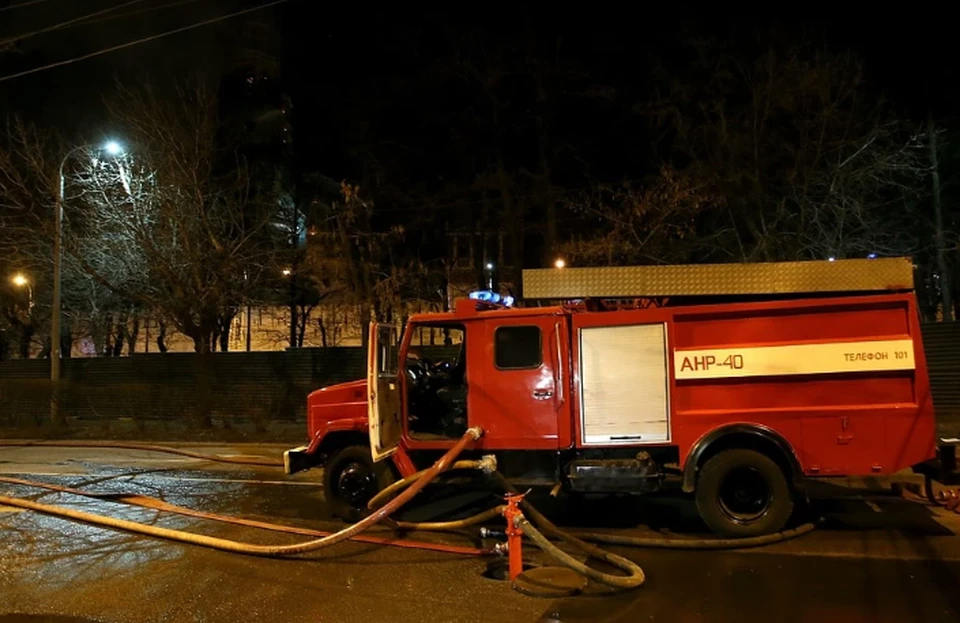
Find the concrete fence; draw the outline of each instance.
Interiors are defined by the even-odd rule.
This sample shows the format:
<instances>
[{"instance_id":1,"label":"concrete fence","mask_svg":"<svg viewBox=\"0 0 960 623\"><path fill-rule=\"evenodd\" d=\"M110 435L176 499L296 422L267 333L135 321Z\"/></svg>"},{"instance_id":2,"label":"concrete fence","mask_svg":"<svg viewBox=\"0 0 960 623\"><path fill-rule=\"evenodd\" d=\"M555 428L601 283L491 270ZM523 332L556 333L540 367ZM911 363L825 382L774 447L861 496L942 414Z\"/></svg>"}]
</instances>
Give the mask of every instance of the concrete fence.
<instances>
[{"instance_id":1,"label":"concrete fence","mask_svg":"<svg viewBox=\"0 0 960 623\"><path fill-rule=\"evenodd\" d=\"M253 424L258 430L268 422L303 422L307 393L327 385L365 377L365 351L357 347L331 348L311 348L273 352L227 352L201 356L191 353L140 354L119 358L79 358L64 360L60 402L63 415L70 420L132 420L139 423L158 420L206 423L213 421ZM941 435L960 436L960 322L924 325L923 334L931 382ZM0 428L43 423L49 419L51 391L48 360L13 360L0 362ZM419 347L427 357L449 356L457 347Z\"/></svg>"},{"instance_id":2,"label":"concrete fence","mask_svg":"<svg viewBox=\"0 0 960 623\"><path fill-rule=\"evenodd\" d=\"M355 347L292 350L275 352L214 353L202 356L192 353L139 354L118 358L76 358L63 360L60 402L62 415L69 420L193 420L200 424L214 420L262 424L269 421L304 421L306 395L320 387L365 377L365 350ZM16 426L43 423L50 417L51 388L48 360L11 360L0 362L0 426ZM443 347L420 347L426 356L438 357L450 350Z\"/></svg>"}]
</instances>

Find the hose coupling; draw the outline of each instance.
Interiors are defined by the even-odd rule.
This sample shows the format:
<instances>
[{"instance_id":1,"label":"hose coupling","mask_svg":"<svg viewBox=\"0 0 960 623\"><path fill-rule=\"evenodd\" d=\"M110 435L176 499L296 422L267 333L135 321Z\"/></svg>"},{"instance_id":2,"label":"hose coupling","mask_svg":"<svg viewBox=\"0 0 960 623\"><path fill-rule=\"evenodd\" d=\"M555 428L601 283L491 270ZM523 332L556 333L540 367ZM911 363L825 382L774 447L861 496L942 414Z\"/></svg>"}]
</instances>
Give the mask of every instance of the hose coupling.
<instances>
[{"instance_id":1,"label":"hose coupling","mask_svg":"<svg viewBox=\"0 0 960 623\"><path fill-rule=\"evenodd\" d=\"M482 436L483 432L482 428L478 427L471 427L466 431L472 435L474 440L478 440Z\"/></svg>"},{"instance_id":2,"label":"hose coupling","mask_svg":"<svg viewBox=\"0 0 960 623\"><path fill-rule=\"evenodd\" d=\"M502 538L506 536L505 532L502 530L497 530L485 527L481 527L479 533L481 539L494 538Z\"/></svg>"},{"instance_id":3,"label":"hose coupling","mask_svg":"<svg viewBox=\"0 0 960 623\"><path fill-rule=\"evenodd\" d=\"M492 550L496 555L503 557L507 556L509 553L509 545L505 542L500 542L495 544Z\"/></svg>"},{"instance_id":4,"label":"hose coupling","mask_svg":"<svg viewBox=\"0 0 960 623\"><path fill-rule=\"evenodd\" d=\"M495 455L485 455L481 457L478 463L478 469L482 470L485 474L491 474L497 470L497 461Z\"/></svg>"}]
</instances>

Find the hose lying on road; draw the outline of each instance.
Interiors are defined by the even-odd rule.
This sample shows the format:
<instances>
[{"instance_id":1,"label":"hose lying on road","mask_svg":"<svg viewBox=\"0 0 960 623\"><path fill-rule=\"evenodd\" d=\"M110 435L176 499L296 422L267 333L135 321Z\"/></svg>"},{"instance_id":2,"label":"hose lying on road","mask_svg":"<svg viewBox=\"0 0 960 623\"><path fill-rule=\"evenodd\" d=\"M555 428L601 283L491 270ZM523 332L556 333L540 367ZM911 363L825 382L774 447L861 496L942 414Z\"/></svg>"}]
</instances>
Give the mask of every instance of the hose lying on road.
<instances>
[{"instance_id":1,"label":"hose lying on road","mask_svg":"<svg viewBox=\"0 0 960 623\"><path fill-rule=\"evenodd\" d=\"M478 427L467 431L456 445L431 467L398 481L378 494L369 503L371 514L357 523L332 534L211 514L175 506L148 496L114 496L90 493L58 486L0 477L0 481L35 486L93 497L114 499L150 508L259 528L322 537L314 540L292 545L271 546L246 543L175 530L58 507L12 497L0 496L0 505L12 506L93 524L236 553L266 556L287 556L319 550L347 540L475 555L489 553L485 550L361 537L360 533L382 521L396 530L455 530L486 522L503 514L504 506L498 506L464 519L444 522L399 522L388 518L443 472L455 469L480 469L491 475L504 492L516 494L516 489L495 469L496 465L491 456L478 461L453 461L469 443L483 435ZM561 564L594 581L618 589L637 588L645 582L645 575L641 567L626 558L606 551L588 542L665 549L734 549L771 544L806 534L815 528L815 524L805 524L797 528L758 537L735 539L674 539L635 537L611 534L561 530L525 500L520 501L521 508L533 521L518 516L516 525L542 550ZM172 448L135 443L0 441L0 446L32 446L105 447L164 452L220 462L269 466L283 465L268 459L248 459L203 454ZM604 573L587 565L552 543L550 538L559 539L590 557L607 563L622 570L626 575Z\"/></svg>"},{"instance_id":2,"label":"hose lying on road","mask_svg":"<svg viewBox=\"0 0 960 623\"><path fill-rule=\"evenodd\" d=\"M542 550L563 565L586 577L612 588L624 589L637 588L645 582L645 574L641 567L628 559L593 546L567 534L557 534L560 538L584 552L590 557L601 560L625 571L628 575L624 576L604 573L587 565L565 552L555 545L528 520L521 517L517 525Z\"/></svg>"},{"instance_id":3,"label":"hose lying on road","mask_svg":"<svg viewBox=\"0 0 960 623\"><path fill-rule=\"evenodd\" d=\"M362 520L328 536L292 545L258 545L170 529L53 506L13 497L0 496L0 505L17 507L106 527L114 528L164 539L207 547L235 553L264 556L281 556L294 555L319 550L353 538L387 517L405 504L449 466L467 445L480 438L483 430L471 427L460 440L403 492L388 503Z\"/></svg>"},{"instance_id":4,"label":"hose lying on road","mask_svg":"<svg viewBox=\"0 0 960 623\"><path fill-rule=\"evenodd\" d=\"M587 541L615 545L660 549L718 550L733 549L742 549L767 545L792 539L811 532L817 527L815 523L806 523L794 528L755 537L733 538L673 538L651 537L637 537L605 533L587 532L573 530L568 533Z\"/></svg>"},{"instance_id":5,"label":"hose lying on road","mask_svg":"<svg viewBox=\"0 0 960 623\"><path fill-rule=\"evenodd\" d=\"M405 531L455 531L486 522L501 516L504 506L500 505L465 519L442 522L408 522L388 519L383 523L395 529ZM368 510L376 510L411 484L423 476L426 470L421 470L390 485L375 495L368 503ZM493 473L496 468L496 460L491 456L487 456L479 460L456 461L447 471L464 470L481 470L488 474Z\"/></svg>"},{"instance_id":6,"label":"hose lying on road","mask_svg":"<svg viewBox=\"0 0 960 623\"><path fill-rule=\"evenodd\" d=\"M436 532L447 531L458 531L476 525L487 522L502 516L505 506L501 505L489 509L485 511L464 519L441 522L416 522L396 521L391 518L387 518L384 522L384 524L396 530L405 531L432 531Z\"/></svg>"},{"instance_id":7,"label":"hose lying on road","mask_svg":"<svg viewBox=\"0 0 960 623\"><path fill-rule=\"evenodd\" d=\"M807 523L792 529L755 537L726 539L657 538L628 536L613 534L562 530L524 499L520 502L521 510L533 520L522 519L519 525L534 543L554 559L577 572L604 585L622 589L639 587L645 580L643 570L632 561L594 546L589 542L645 548L706 550L737 549L767 545L791 539L813 531L817 525ZM406 530L453 530L481 523L502 514L502 505L464 519L446 522L389 522L395 527ZM626 576L602 573L584 564L549 541L551 537L567 543L590 557L606 562L626 572ZM423 472L419 472L392 485L373 498L367 507L374 511L386 500L411 482L415 482ZM507 493L518 494L517 490L498 472L486 470L490 473L500 488ZM454 467L461 468L482 468L477 461L460 461Z\"/></svg>"},{"instance_id":8,"label":"hose lying on road","mask_svg":"<svg viewBox=\"0 0 960 623\"><path fill-rule=\"evenodd\" d=\"M637 588L645 582L645 575L641 567L632 561L585 542L560 529L529 504L522 501L523 510L531 515L546 532L570 544L589 556L612 565L624 571L628 575L614 575L601 572L581 562L555 545L525 518L521 518L519 525L535 544L554 559L578 573L607 586L620 589ZM427 522L415 523L393 522L398 528L424 530L447 530L465 527L486 521L501 514L505 506L499 506L464 519L448 522ZM412 482L418 482L418 473L395 483L369 501L368 508L376 513L386 499ZM459 464L461 468L480 468L491 474L503 490L512 493L517 492L499 472L490 470L488 465L481 466L479 462L464 461Z\"/></svg>"},{"instance_id":9,"label":"hose lying on road","mask_svg":"<svg viewBox=\"0 0 960 623\"><path fill-rule=\"evenodd\" d=\"M131 442L78 441L0 440L0 447L57 447L126 449L173 454L202 460L234 464L284 468L283 460L272 459L264 457L237 457L199 453L172 447Z\"/></svg>"},{"instance_id":10,"label":"hose lying on road","mask_svg":"<svg viewBox=\"0 0 960 623\"><path fill-rule=\"evenodd\" d=\"M97 493L54 484L26 480L4 476L0 476L0 482L28 487L45 489L68 494L125 504L202 519L272 531L314 537L326 537L333 534L329 532L265 522L200 511L171 504L155 497L131 494ZM411 549L417 549L461 555L479 556L493 554L492 550L407 540L403 539L358 535L350 540L357 542Z\"/></svg>"}]
</instances>

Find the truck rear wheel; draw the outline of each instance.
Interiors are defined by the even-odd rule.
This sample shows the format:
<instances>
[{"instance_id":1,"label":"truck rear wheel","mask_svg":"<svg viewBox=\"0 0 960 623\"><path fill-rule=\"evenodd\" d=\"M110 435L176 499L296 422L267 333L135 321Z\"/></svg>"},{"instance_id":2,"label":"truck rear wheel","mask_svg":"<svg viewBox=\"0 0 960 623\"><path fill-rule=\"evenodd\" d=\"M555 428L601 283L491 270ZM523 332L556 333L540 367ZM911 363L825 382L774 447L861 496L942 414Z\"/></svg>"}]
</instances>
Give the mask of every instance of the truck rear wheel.
<instances>
[{"instance_id":1,"label":"truck rear wheel","mask_svg":"<svg viewBox=\"0 0 960 623\"><path fill-rule=\"evenodd\" d=\"M793 501L787 479L778 464L765 455L752 450L732 449L723 451L708 459L701 469L695 492L696 507L701 517L710 529L723 537L752 537L776 532L782 529L793 513Z\"/></svg>"},{"instance_id":2,"label":"truck rear wheel","mask_svg":"<svg viewBox=\"0 0 960 623\"><path fill-rule=\"evenodd\" d=\"M345 447L335 452L325 464L323 476L324 494L331 511L336 516L351 522L358 520L364 515L368 501L381 490L393 483L395 479L389 464L384 461L374 464L368 446L355 445Z\"/></svg>"}]
</instances>

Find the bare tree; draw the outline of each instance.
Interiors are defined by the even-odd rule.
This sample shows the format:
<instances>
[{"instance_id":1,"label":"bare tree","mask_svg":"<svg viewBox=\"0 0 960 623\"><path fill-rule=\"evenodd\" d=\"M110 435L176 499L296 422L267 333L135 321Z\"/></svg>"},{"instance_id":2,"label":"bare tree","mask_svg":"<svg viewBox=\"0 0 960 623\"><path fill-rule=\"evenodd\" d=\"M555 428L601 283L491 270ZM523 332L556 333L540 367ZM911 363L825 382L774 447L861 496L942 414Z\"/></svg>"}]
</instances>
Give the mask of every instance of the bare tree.
<instances>
[{"instance_id":1,"label":"bare tree","mask_svg":"<svg viewBox=\"0 0 960 623\"><path fill-rule=\"evenodd\" d=\"M69 225L64 247L91 277L126 299L157 314L193 340L196 352L210 352L229 340L228 327L250 288L261 280L264 266L269 264L276 244L269 226L275 210L271 189L252 188L245 164L220 134L215 88L199 78L179 87L171 98L159 97L149 86L133 90L121 87L118 99L111 103L110 111L131 145L127 155L112 159L95 159L90 166L78 171L71 186L80 190L68 204L79 207L68 214Z\"/></svg>"},{"instance_id":2,"label":"bare tree","mask_svg":"<svg viewBox=\"0 0 960 623\"><path fill-rule=\"evenodd\" d=\"M928 174L928 167L923 151L924 135L911 136L893 124L873 127L869 133L861 137L862 144L851 143L837 148L833 158L807 174L803 184L793 186L788 199L794 210L797 223L796 237L800 254L805 257L860 257L912 255L921 248L926 231L918 224L923 221L919 203L926 195L922 182Z\"/></svg>"},{"instance_id":3,"label":"bare tree","mask_svg":"<svg viewBox=\"0 0 960 623\"><path fill-rule=\"evenodd\" d=\"M931 193L933 208L933 233L936 262L940 278L942 320L953 320L953 305L951 289L950 273L947 259L945 233L942 203L942 191L940 179L940 168L937 141L937 131L932 116L928 114L927 123L927 133L931 174Z\"/></svg>"},{"instance_id":4,"label":"bare tree","mask_svg":"<svg viewBox=\"0 0 960 623\"><path fill-rule=\"evenodd\" d=\"M57 188L61 163L68 166L74 161L64 157L72 153L65 149L63 139L52 131L46 131L14 117L8 119L0 134L0 248L6 269L24 273L30 281L34 303L27 331L40 339L42 356L49 356L50 346L46 329L51 317L49 304L52 282L53 251L52 246ZM64 261L61 281L65 284L62 306L66 320L61 338L62 354L69 358L74 326L83 313L83 299L77 293L89 294L76 264ZM72 155L82 158L87 154L79 148ZM27 352L31 349L21 343L21 351Z\"/></svg>"},{"instance_id":5,"label":"bare tree","mask_svg":"<svg viewBox=\"0 0 960 623\"><path fill-rule=\"evenodd\" d=\"M392 226L383 231L375 227L375 206L373 201L361 196L360 187L343 182L341 186L341 199L330 203L321 213L320 224L315 231L315 248L323 251L310 256L309 272L316 292L336 303L359 310L362 339L366 340L366 329L371 321L399 321L400 300L410 274L409 266L402 261L400 253L405 232L401 226Z\"/></svg>"},{"instance_id":6,"label":"bare tree","mask_svg":"<svg viewBox=\"0 0 960 623\"><path fill-rule=\"evenodd\" d=\"M700 40L688 46L695 59L687 76L681 80L665 69L660 72L661 95L643 109L663 134L661 150L670 162L684 162L683 170L695 171L700 179L708 179L725 198L725 211L712 213L707 229L731 234L715 246L712 258L748 261L911 253L918 245L915 211L928 170L919 150L923 141L876 96L868 91L858 57L801 46L767 46L755 58L745 58L718 41Z\"/></svg>"},{"instance_id":7,"label":"bare tree","mask_svg":"<svg viewBox=\"0 0 960 623\"><path fill-rule=\"evenodd\" d=\"M616 186L597 185L592 191L572 198L566 202L568 209L581 216L583 229L591 232L585 236L574 235L560 247L561 255L576 265L598 265L676 263L691 261L721 233L697 231L706 213L724 208L724 200L708 185L692 178L689 172L682 173L666 166L644 184L626 181Z\"/></svg>"}]
</instances>

